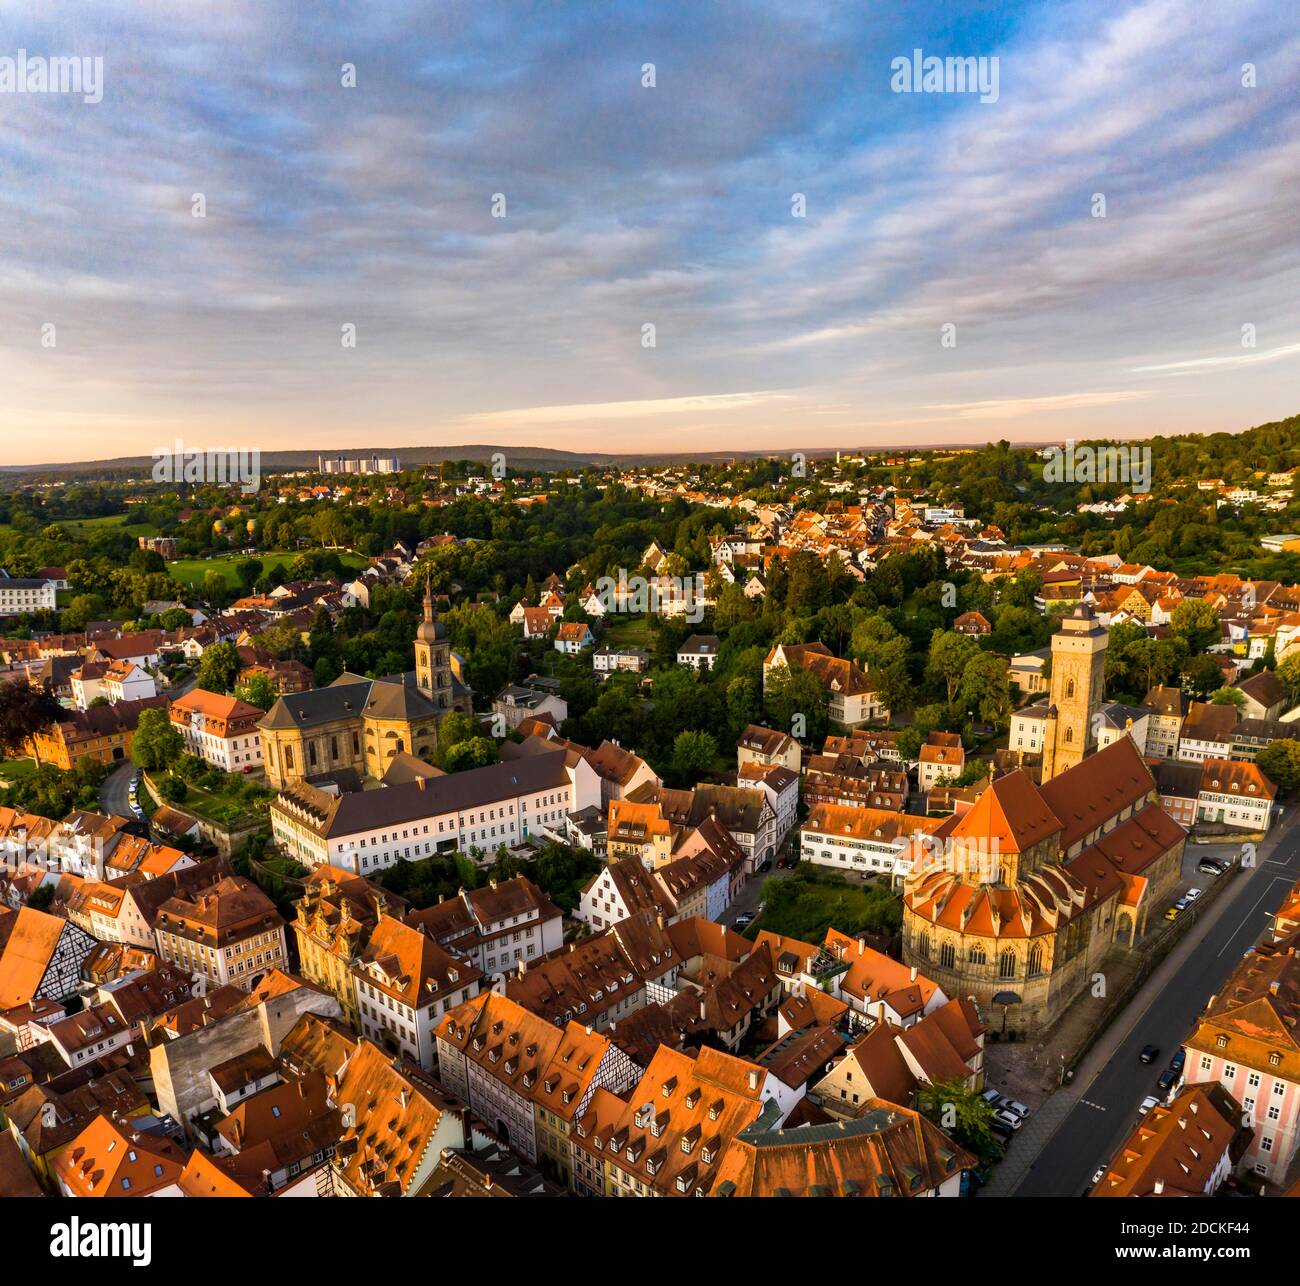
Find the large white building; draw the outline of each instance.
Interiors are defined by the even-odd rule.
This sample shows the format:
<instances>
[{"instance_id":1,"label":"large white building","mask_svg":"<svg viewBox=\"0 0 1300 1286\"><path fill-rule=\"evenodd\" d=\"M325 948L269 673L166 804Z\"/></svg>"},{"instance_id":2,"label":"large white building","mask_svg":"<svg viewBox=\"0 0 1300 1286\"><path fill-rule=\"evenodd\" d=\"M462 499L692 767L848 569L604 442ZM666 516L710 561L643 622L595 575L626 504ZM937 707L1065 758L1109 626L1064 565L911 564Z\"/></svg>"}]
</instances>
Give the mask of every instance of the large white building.
<instances>
[{"instance_id":1,"label":"large white building","mask_svg":"<svg viewBox=\"0 0 1300 1286\"><path fill-rule=\"evenodd\" d=\"M16 578L0 573L0 616L13 616L45 610L54 610L57 605L57 596L53 581L27 578Z\"/></svg>"},{"instance_id":2,"label":"large white building","mask_svg":"<svg viewBox=\"0 0 1300 1286\"><path fill-rule=\"evenodd\" d=\"M409 860L478 848L488 857L501 845L513 846L563 824L566 814L601 803L599 776L580 756L558 749L451 775L426 777L373 790L334 794L301 781L286 788L269 807L273 836L285 851L307 866L330 865L368 876L402 859Z\"/></svg>"},{"instance_id":3,"label":"large white building","mask_svg":"<svg viewBox=\"0 0 1300 1286\"><path fill-rule=\"evenodd\" d=\"M197 688L170 703L170 722L182 734L187 752L227 772L245 772L259 769L263 762L262 743L257 724L265 716L262 710L238 699Z\"/></svg>"}]
</instances>

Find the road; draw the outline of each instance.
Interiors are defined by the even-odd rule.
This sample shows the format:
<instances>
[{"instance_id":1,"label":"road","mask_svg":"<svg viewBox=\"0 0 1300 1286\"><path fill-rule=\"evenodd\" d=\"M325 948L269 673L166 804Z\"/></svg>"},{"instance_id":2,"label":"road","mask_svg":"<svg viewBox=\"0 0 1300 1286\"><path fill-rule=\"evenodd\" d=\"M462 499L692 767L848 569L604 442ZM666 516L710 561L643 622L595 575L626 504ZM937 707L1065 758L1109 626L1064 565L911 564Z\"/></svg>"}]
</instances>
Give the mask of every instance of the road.
<instances>
[{"instance_id":1,"label":"road","mask_svg":"<svg viewBox=\"0 0 1300 1286\"><path fill-rule=\"evenodd\" d=\"M1145 1095L1159 1093L1155 1082L1203 1009L1250 947L1258 942L1268 926L1268 915L1280 905L1287 890L1300 878L1300 825L1290 823L1256 868L1238 873L1218 916L1207 916L1207 926L1195 925L1191 931L1192 948L1163 985L1145 987L1116 1020L1110 1043L1119 1038L1095 1071L1085 1059L1083 1075L1092 1077L1062 1091L1079 1097L1014 1191L1016 1196L1080 1196L1090 1184L1095 1171L1110 1160L1137 1121L1137 1109ZM1159 1047L1160 1056L1151 1066L1140 1063L1138 1053L1148 1042ZM1186 946L1184 942L1171 955L1171 963ZM1158 969L1151 980L1159 985L1162 977Z\"/></svg>"},{"instance_id":2,"label":"road","mask_svg":"<svg viewBox=\"0 0 1300 1286\"><path fill-rule=\"evenodd\" d=\"M115 815L130 818L134 817L129 807L128 790L134 771L134 765L128 760L116 766L100 786L100 809L104 814Z\"/></svg>"},{"instance_id":3,"label":"road","mask_svg":"<svg viewBox=\"0 0 1300 1286\"><path fill-rule=\"evenodd\" d=\"M116 766L102 784L99 795L101 812L135 819L129 806L128 789L134 769L133 764L128 760ZM196 676L192 674L165 691L172 700L187 693L195 686Z\"/></svg>"}]
</instances>

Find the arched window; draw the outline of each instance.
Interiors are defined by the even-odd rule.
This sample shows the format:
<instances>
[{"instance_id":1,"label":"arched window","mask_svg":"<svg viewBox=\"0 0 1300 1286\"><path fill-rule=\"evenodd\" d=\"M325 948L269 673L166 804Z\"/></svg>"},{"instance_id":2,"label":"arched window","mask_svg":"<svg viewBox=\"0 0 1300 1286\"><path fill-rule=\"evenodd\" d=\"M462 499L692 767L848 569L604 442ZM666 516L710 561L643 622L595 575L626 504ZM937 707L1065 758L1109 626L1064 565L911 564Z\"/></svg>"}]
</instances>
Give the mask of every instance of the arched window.
<instances>
[{"instance_id":1,"label":"arched window","mask_svg":"<svg viewBox=\"0 0 1300 1286\"><path fill-rule=\"evenodd\" d=\"M1068 678L1066 685L1066 690L1065 694L1067 699L1075 697L1075 680L1072 678Z\"/></svg>"},{"instance_id":2,"label":"arched window","mask_svg":"<svg viewBox=\"0 0 1300 1286\"><path fill-rule=\"evenodd\" d=\"M973 965L984 965L986 962L986 954L982 945L977 944L970 947L968 955L969 962Z\"/></svg>"},{"instance_id":3,"label":"arched window","mask_svg":"<svg viewBox=\"0 0 1300 1286\"><path fill-rule=\"evenodd\" d=\"M1043 955L1041 945L1035 944L1030 951L1028 959L1028 976L1033 977L1042 973Z\"/></svg>"},{"instance_id":4,"label":"arched window","mask_svg":"<svg viewBox=\"0 0 1300 1286\"><path fill-rule=\"evenodd\" d=\"M1005 949L1001 954L999 960L999 976L1004 979L1013 978L1016 974L1016 960L1014 952Z\"/></svg>"},{"instance_id":5,"label":"arched window","mask_svg":"<svg viewBox=\"0 0 1300 1286\"><path fill-rule=\"evenodd\" d=\"M952 969L955 965L955 946L950 942L946 942L941 945L940 952L940 963L941 967Z\"/></svg>"},{"instance_id":6,"label":"arched window","mask_svg":"<svg viewBox=\"0 0 1300 1286\"><path fill-rule=\"evenodd\" d=\"M1073 737L1073 728L1067 728L1065 731L1065 735L1064 740L1065 744L1071 744Z\"/></svg>"},{"instance_id":7,"label":"arched window","mask_svg":"<svg viewBox=\"0 0 1300 1286\"><path fill-rule=\"evenodd\" d=\"M923 932L920 936L917 943L917 950L919 955L926 959L930 959L930 941L928 932Z\"/></svg>"}]
</instances>

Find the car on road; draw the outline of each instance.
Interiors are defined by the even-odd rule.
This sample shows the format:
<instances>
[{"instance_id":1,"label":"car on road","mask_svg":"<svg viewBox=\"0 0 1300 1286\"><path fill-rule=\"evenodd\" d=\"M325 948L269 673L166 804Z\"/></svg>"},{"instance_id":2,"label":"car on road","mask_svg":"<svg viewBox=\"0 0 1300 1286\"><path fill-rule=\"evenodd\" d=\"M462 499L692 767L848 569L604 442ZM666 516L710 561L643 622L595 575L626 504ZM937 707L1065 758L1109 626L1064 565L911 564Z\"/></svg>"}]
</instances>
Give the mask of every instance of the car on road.
<instances>
[{"instance_id":1,"label":"car on road","mask_svg":"<svg viewBox=\"0 0 1300 1286\"><path fill-rule=\"evenodd\" d=\"M1159 1076L1157 1083L1158 1088L1166 1093L1171 1089L1178 1079L1179 1073L1172 1068L1166 1068Z\"/></svg>"},{"instance_id":2,"label":"car on road","mask_svg":"<svg viewBox=\"0 0 1300 1286\"><path fill-rule=\"evenodd\" d=\"M1155 1061L1160 1052L1159 1048L1153 1044L1146 1044L1139 1053L1139 1060L1144 1063L1149 1064Z\"/></svg>"},{"instance_id":3,"label":"car on road","mask_svg":"<svg viewBox=\"0 0 1300 1286\"><path fill-rule=\"evenodd\" d=\"M1158 1105L1161 1101L1157 1096L1147 1096L1142 1101L1139 1107L1139 1116L1143 1117L1154 1107Z\"/></svg>"},{"instance_id":4,"label":"car on road","mask_svg":"<svg viewBox=\"0 0 1300 1286\"><path fill-rule=\"evenodd\" d=\"M1091 1183L1091 1186L1095 1186L1106 1174L1108 1167L1104 1165L1094 1173Z\"/></svg>"},{"instance_id":5,"label":"car on road","mask_svg":"<svg viewBox=\"0 0 1300 1286\"><path fill-rule=\"evenodd\" d=\"M1000 1108L994 1112L991 1124L994 1129L1000 1128L1014 1132L1022 1126L1022 1119L1013 1112Z\"/></svg>"},{"instance_id":6,"label":"car on road","mask_svg":"<svg viewBox=\"0 0 1300 1286\"><path fill-rule=\"evenodd\" d=\"M1181 1073L1185 1065L1186 1059L1186 1053L1185 1049L1180 1048L1171 1059L1169 1065L1171 1069L1177 1073Z\"/></svg>"},{"instance_id":7,"label":"car on road","mask_svg":"<svg viewBox=\"0 0 1300 1286\"><path fill-rule=\"evenodd\" d=\"M1196 869L1199 873L1215 877L1220 876L1226 872L1229 864L1219 859L1205 858L1200 861Z\"/></svg>"},{"instance_id":8,"label":"car on road","mask_svg":"<svg viewBox=\"0 0 1300 1286\"><path fill-rule=\"evenodd\" d=\"M768 859L761 863L757 869L760 872L765 872L771 869L771 860Z\"/></svg>"},{"instance_id":9,"label":"car on road","mask_svg":"<svg viewBox=\"0 0 1300 1286\"><path fill-rule=\"evenodd\" d=\"M1198 888L1189 888L1184 896L1185 900L1189 904L1199 898L1202 894L1202 890Z\"/></svg>"},{"instance_id":10,"label":"car on road","mask_svg":"<svg viewBox=\"0 0 1300 1286\"><path fill-rule=\"evenodd\" d=\"M735 919L733 927L738 930L745 928L752 924L757 917L756 913L752 912L744 912Z\"/></svg>"}]
</instances>

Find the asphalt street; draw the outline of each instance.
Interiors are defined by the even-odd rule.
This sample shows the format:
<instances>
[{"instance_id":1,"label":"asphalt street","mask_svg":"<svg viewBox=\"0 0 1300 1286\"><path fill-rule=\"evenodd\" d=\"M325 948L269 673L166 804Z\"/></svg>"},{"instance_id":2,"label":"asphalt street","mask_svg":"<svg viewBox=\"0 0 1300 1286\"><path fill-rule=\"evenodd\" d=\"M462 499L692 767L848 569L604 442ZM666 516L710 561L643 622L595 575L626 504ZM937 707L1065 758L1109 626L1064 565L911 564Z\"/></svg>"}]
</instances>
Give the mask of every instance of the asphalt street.
<instances>
[{"instance_id":1,"label":"asphalt street","mask_svg":"<svg viewBox=\"0 0 1300 1286\"><path fill-rule=\"evenodd\" d=\"M1096 1170L1109 1161L1138 1118L1138 1108L1145 1095L1159 1093L1156 1081L1204 1008L1248 950L1264 936L1271 915L1300 875L1300 825L1288 818L1287 828L1254 869L1241 871L1225 894L1221 912L1191 929L1193 948L1162 987L1144 989L1115 1021L1118 1044L1086 1083L1077 1082L1062 1093L1077 1095L1077 1099L1015 1189L1016 1196L1080 1196L1089 1186ZM1161 1054L1150 1066L1139 1062L1139 1052L1147 1043L1157 1045Z\"/></svg>"}]
</instances>

